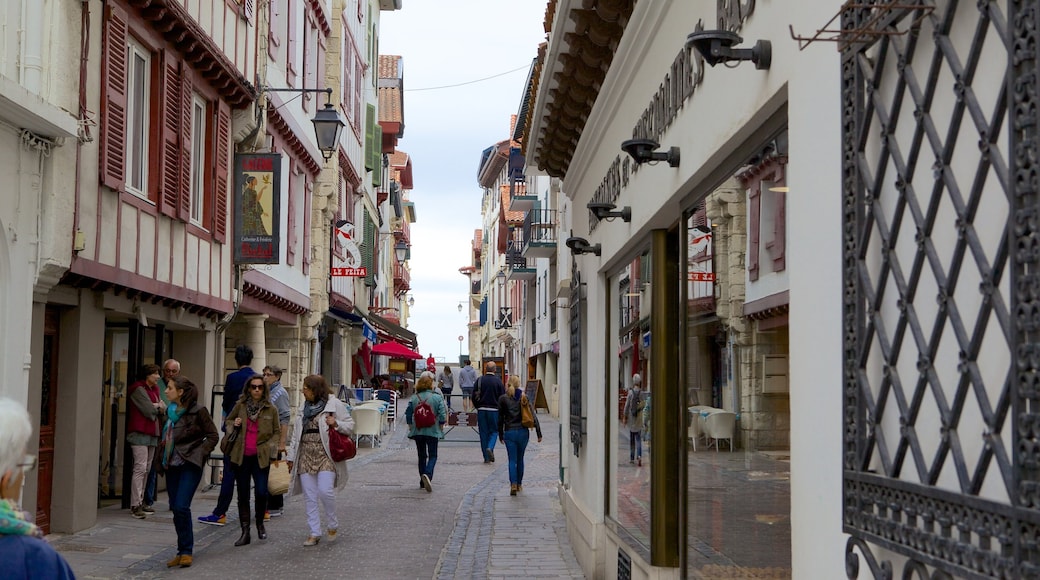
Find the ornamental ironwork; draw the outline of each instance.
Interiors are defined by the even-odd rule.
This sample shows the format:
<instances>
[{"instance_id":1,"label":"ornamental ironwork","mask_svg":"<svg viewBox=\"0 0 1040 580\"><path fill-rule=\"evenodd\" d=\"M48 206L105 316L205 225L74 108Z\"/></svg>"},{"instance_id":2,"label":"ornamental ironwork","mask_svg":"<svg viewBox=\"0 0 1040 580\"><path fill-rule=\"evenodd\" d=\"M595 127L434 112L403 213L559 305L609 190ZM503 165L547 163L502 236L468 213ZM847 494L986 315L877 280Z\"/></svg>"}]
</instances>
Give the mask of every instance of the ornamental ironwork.
<instances>
[{"instance_id":1,"label":"ornamental ironwork","mask_svg":"<svg viewBox=\"0 0 1040 580\"><path fill-rule=\"evenodd\" d=\"M890 34L865 35L842 45L843 253L843 528L850 536L846 549L847 576L857 578L863 561L874 577L1040 578L1040 313L1040 170L1038 158L1038 11L1035 3L1022 0L959 2L952 0L862 0L844 3L840 27L850 32L867 26Z\"/></svg>"}]
</instances>

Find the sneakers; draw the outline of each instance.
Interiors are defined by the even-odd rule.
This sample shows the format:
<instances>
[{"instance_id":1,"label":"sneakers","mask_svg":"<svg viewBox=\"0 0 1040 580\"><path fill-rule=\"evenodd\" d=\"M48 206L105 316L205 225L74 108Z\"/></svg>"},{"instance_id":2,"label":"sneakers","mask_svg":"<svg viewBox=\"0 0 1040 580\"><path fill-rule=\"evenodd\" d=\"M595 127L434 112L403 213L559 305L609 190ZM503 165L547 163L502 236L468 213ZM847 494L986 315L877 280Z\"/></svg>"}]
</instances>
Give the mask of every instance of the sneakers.
<instances>
[{"instance_id":1,"label":"sneakers","mask_svg":"<svg viewBox=\"0 0 1040 580\"><path fill-rule=\"evenodd\" d=\"M136 506L131 508L130 515L135 518L140 519L145 519L146 515L142 507L140 506Z\"/></svg>"},{"instance_id":2,"label":"sneakers","mask_svg":"<svg viewBox=\"0 0 1040 580\"><path fill-rule=\"evenodd\" d=\"M421 480L423 487L428 493L432 493L432 483L430 479L427 474L421 474Z\"/></svg>"},{"instance_id":3,"label":"sneakers","mask_svg":"<svg viewBox=\"0 0 1040 580\"><path fill-rule=\"evenodd\" d=\"M327 537L329 542L334 542L336 539L338 535L338 529L331 529L327 530Z\"/></svg>"},{"instance_id":4,"label":"sneakers","mask_svg":"<svg viewBox=\"0 0 1040 580\"><path fill-rule=\"evenodd\" d=\"M265 510L263 521L267 522L268 520L269 522L272 516L269 510L267 510L266 512Z\"/></svg>"},{"instance_id":5,"label":"sneakers","mask_svg":"<svg viewBox=\"0 0 1040 580\"><path fill-rule=\"evenodd\" d=\"M205 524L213 525L218 526L223 526L227 524L226 515L222 515L210 514L210 515L198 517L198 521Z\"/></svg>"},{"instance_id":6,"label":"sneakers","mask_svg":"<svg viewBox=\"0 0 1040 580\"><path fill-rule=\"evenodd\" d=\"M144 504L142 507L143 512L146 514L150 515L155 513L155 511L154 507L150 504Z\"/></svg>"},{"instance_id":7,"label":"sneakers","mask_svg":"<svg viewBox=\"0 0 1040 580\"><path fill-rule=\"evenodd\" d=\"M302 545L306 547L314 546L318 544L320 540L320 537L314 536L310 536Z\"/></svg>"},{"instance_id":8,"label":"sneakers","mask_svg":"<svg viewBox=\"0 0 1040 580\"><path fill-rule=\"evenodd\" d=\"M280 517L284 514L282 509L273 509L266 512L265 520L269 519L272 517Z\"/></svg>"}]
</instances>

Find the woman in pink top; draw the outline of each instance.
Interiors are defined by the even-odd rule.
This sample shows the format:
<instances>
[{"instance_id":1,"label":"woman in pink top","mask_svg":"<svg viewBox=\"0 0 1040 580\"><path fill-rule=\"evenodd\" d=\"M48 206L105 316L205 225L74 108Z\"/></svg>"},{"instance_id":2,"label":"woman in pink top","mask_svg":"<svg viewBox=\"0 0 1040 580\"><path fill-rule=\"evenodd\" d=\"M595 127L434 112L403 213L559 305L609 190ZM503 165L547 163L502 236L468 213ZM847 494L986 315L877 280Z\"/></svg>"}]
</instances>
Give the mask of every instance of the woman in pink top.
<instances>
[{"instance_id":1,"label":"woman in pink top","mask_svg":"<svg viewBox=\"0 0 1040 580\"><path fill-rule=\"evenodd\" d=\"M270 401L269 388L260 374L254 374L246 383L241 396L226 420L226 430L228 436L237 431L237 436L228 453L233 464L237 487L239 515L242 533L234 546L248 545L251 541L250 532L251 528L249 494L251 478L255 488L255 514L258 539L265 540L267 535L264 525L264 518L268 497L268 479L270 460L276 457L280 436L280 427L277 409Z\"/></svg>"}]
</instances>

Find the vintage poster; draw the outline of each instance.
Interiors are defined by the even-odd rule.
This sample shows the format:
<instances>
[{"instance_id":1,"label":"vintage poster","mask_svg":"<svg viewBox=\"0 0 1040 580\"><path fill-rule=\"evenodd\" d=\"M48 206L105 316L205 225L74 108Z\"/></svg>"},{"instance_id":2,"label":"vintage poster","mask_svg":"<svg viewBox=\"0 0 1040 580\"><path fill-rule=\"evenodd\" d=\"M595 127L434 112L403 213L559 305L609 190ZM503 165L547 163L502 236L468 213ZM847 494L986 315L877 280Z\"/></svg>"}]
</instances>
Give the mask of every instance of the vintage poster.
<instances>
[{"instance_id":1,"label":"vintage poster","mask_svg":"<svg viewBox=\"0 0 1040 580\"><path fill-rule=\"evenodd\" d=\"M235 159L235 176L234 243L236 263L275 264L280 262L280 245L281 154L236 154Z\"/></svg>"}]
</instances>

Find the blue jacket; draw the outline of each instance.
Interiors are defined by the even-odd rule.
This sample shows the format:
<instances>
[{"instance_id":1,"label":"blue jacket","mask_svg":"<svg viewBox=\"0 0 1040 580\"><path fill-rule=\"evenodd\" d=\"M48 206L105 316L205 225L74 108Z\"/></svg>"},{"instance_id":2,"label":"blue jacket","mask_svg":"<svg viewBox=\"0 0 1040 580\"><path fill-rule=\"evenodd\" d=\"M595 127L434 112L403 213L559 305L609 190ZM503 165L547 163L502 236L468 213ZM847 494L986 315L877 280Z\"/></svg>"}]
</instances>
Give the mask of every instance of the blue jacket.
<instances>
[{"instance_id":1,"label":"blue jacket","mask_svg":"<svg viewBox=\"0 0 1040 580\"><path fill-rule=\"evenodd\" d=\"M227 375L224 386L222 403L223 417L226 418L231 412L241 395L246 382L251 377L259 373L247 366L240 369Z\"/></svg>"},{"instance_id":2,"label":"blue jacket","mask_svg":"<svg viewBox=\"0 0 1040 580\"><path fill-rule=\"evenodd\" d=\"M417 435L431 436L438 438L444 438L443 425L447 420L447 410L442 396L434 391L422 391L415 394L410 398L408 406L405 413L406 422L410 427L408 437L413 438ZM420 399L424 401L428 401L438 419L432 427L418 428L414 425L413 417L414 411L419 404Z\"/></svg>"},{"instance_id":3,"label":"blue jacket","mask_svg":"<svg viewBox=\"0 0 1040 580\"><path fill-rule=\"evenodd\" d=\"M0 535L0 555L2 555L3 567L2 578L16 580L20 579L41 578L62 580L75 578L73 571L67 562L46 541L32 536L16 535Z\"/></svg>"},{"instance_id":4,"label":"blue jacket","mask_svg":"<svg viewBox=\"0 0 1040 580\"><path fill-rule=\"evenodd\" d=\"M505 394L505 388L498 376L492 373L487 373L479 378L473 392L472 400L477 410L483 408L498 411L498 401L501 396Z\"/></svg>"}]
</instances>

